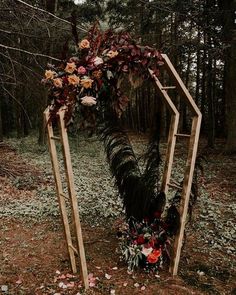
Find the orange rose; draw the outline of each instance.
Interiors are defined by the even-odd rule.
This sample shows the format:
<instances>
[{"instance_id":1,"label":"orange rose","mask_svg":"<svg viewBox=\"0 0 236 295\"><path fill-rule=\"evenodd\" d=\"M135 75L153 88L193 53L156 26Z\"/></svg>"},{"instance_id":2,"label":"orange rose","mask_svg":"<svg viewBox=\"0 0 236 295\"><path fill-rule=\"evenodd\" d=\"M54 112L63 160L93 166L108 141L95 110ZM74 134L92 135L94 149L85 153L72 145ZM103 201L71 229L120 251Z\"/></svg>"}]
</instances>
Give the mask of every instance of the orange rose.
<instances>
[{"instance_id":1,"label":"orange rose","mask_svg":"<svg viewBox=\"0 0 236 295\"><path fill-rule=\"evenodd\" d=\"M76 66L74 62L70 62L72 63L67 63L65 70L66 72L71 74L72 73L76 70Z\"/></svg>"},{"instance_id":2,"label":"orange rose","mask_svg":"<svg viewBox=\"0 0 236 295\"><path fill-rule=\"evenodd\" d=\"M68 80L69 84L74 85L78 85L80 81L80 78L74 74L75 75L70 75L68 76Z\"/></svg>"},{"instance_id":3,"label":"orange rose","mask_svg":"<svg viewBox=\"0 0 236 295\"><path fill-rule=\"evenodd\" d=\"M107 54L107 55L109 58L113 58L117 56L118 55L118 51L116 51L110 50Z\"/></svg>"},{"instance_id":4,"label":"orange rose","mask_svg":"<svg viewBox=\"0 0 236 295\"><path fill-rule=\"evenodd\" d=\"M53 80L53 82L54 86L58 88L62 88L63 85L62 80L61 78L57 78Z\"/></svg>"},{"instance_id":5,"label":"orange rose","mask_svg":"<svg viewBox=\"0 0 236 295\"><path fill-rule=\"evenodd\" d=\"M157 262L159 257L161 256L161 250L153 250L152 253L151 253L147 256L147 260L148 262L153 264Z\"/></svg>"},{"instance_id":6,"label":"orange rose","mask_svg":"<svg viewBox=\"0 0 236 295\"><path fill-rule=\"evenodd\" d=\"M83 39L79 44L79 48L82 49L89 48L90 47L90 43L87 39Z\"/></svg>"},{"instance_id":7,"label":"orange rose","mask_svg":"<svg viewBox=\"0 0 236 295\"><path fill-rule=\"evenodd\" d=\"M92 87L93 80L89 78L85 78L81 80L80 83L81 86L87 89Z\"/></svg>"},{"instance_id":8,"label":"orange rose","mask_svg":"<svg viewBox=\"0 0 236 295\"><path fill-rule=\"evenodd\" d=\"M51 70L46 70L45 73L45 77L48 81L48 79L53 79L55 76L56 74L57 73Z\"/></svg>"},{"instance_id":9,"label":"orange rose","mask_svg":"<svg viewBox=\"0 0 236 295\"><path fill-rule=\"evenodd\" d=\"M97 79L100 79L102 76L102 71L100 70L96 70L98 71L94 71L92 74L93 77Z\"/></svg>"}]
</instances>

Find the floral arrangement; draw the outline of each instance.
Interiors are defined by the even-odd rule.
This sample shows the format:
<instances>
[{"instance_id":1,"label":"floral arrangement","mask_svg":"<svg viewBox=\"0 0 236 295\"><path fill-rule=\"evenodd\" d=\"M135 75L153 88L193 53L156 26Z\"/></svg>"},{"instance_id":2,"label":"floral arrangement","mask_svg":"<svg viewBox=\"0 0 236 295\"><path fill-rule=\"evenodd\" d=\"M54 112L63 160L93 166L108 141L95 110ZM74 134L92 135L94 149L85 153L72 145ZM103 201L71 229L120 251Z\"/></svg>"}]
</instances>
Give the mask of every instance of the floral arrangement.
<instances>
[{"instance_id":1,"label":"floral arrangement","mask_svg":"<svg viewBox=\"0 0 236 295\"><path fill-rule=\"evenodd\" d=\"M170 245L168 226L165 221L159 218L155 218L153 221L144 220L141 222L131 218L128 223L122 225L122 227L118 233L120 240L121 258L127 262L129 271L133 271L134 269L139 267L143 268L147 272L153 272L157 273L162 267L164 260L169 259L169 253L168 249Z\"/></svg>"},{"instance_id":2,"label":"floral arrangement","mask_svg":"<svg viewBox=\"0 0 236 295\"><path fill-rule=\"evenodd\" d=\"M103 33L99 28L98 25L94 25L88 33L87 37L77 44L77 53L57 66L50 64L45 73L44 83L49 86L50 91L49 98L49 102L52 118L63 105L67 108L66 123L70 124L76 110L81 107L89 107L93 110L101 110L108 102L119 118L128 104L128 98L123 95L119 86L121 77L124 73L128 75L132 84L134 84L139 80L148 78L148 73L147 69L151 68L157 75L159 66L162 65L161 56L159 51L150 47L137 44L127 32L115 33L110 30Z\"/></svg>"}]
</instances>

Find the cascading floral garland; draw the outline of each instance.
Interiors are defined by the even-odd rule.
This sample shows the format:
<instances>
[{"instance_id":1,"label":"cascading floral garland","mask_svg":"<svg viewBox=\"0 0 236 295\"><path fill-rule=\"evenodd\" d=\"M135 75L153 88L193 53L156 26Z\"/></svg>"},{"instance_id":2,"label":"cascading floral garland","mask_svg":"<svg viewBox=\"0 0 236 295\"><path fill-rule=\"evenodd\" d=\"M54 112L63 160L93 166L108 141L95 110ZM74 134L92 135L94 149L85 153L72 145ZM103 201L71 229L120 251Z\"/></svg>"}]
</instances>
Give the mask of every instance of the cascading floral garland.
<instances>
[{"instance_id":1,"label":"cascading floral garland","mask_svg":"<svg viewBox=\"0 0 236 295\"><path fill-rule=\"evenodd\" d=\"M122 94L119 86L122 75L126 73L133 84L138 80L145 79L149 76L148 69L149 67L158 75L160 65L162 65L162 58L160 52L155 49L137 44L130 36L127 32L115 33L110 30L103 33L96 24L88 33L88 36L79 43L77 47L77 53L69 59L64 61L57 67L52 64L48 65L43 82L50 87L50 102L51 116L53 117L62 106L66 106L67 110L66 121L67 124L71 123L74 114L83 106L90 107L102 112L105 104L109 103L116 113L119 118L128 104L128 98Z\"/></svg>"}]
</instances>

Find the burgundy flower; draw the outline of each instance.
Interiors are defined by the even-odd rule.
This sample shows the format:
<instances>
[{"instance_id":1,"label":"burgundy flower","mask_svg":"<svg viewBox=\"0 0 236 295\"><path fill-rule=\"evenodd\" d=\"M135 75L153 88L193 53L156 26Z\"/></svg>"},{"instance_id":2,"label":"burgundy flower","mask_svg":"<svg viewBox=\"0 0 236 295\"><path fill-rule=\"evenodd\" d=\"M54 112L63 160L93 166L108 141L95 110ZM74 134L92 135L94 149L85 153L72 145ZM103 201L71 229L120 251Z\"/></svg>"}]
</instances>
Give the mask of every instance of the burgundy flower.
<instances>
[{"instance_id":1,"label":"burgundy flower","mask_svg":"<svg viewBox=\"0 0 236 295\"><path fill-rule=\"evenodd\" d=\"M145 239L144 239L143 235L142 235L138 236L138 238L136 240L138 245L144 244L145 243Z\"/></svg>"}]
</instances>

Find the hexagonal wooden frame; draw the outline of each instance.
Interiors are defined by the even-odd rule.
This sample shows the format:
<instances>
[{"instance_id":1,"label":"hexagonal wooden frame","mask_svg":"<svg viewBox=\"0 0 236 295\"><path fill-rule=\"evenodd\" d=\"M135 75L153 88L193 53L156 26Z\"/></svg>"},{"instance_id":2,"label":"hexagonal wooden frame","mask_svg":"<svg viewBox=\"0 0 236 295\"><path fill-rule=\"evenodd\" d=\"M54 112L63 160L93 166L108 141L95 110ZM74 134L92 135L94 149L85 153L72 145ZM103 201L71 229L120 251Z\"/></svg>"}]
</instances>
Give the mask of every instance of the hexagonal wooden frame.
<instances>
[{"instance_id":1,"label":"hexagonal wooden frame","mask_svg":"<svg viewBox=\"0 0 236 295\"><path fill-rule=\"evenodd\" d=\"M154 80L159 94L163 100L171 114L167 147L162 180L161 190L167 193L169 187L177 185L171 183L171 176L176 140L177 137L185 137L189 138L188 154L185 168L182 192L182 197L180 203L180 217L181 219L180 228L175 238L172 251L172 256L170 266L170 271L173 275L177 275L186 220L190 194L196 157L200 132L201 120L201 113L177 72L166 54L162 54L164 64L163 68L168 74L174 85L175 86L163 86L158 78L154 75L153 71L149 69L150 74ZM60 133L60 137L55 137L53 133L53 127L49 120L49 109L46 109L44 113L47 128L49 148L55 180L58 199L62 218L71 265L73 272L77 272L75 254L79 254L83 280L86 289L89 287L86 261L81 228L76 194L74 186L74 181L69 148L68 138L64 121L65 109L61 108L58 112L58 118ZM184 99L192 114L192 119L191 134L178 134L179 116L179 112L168 94L168 89L176 89L180 95L181 99ZM73 246L72 241L71 231L69 223L65 200L66 197L63 192L55 141L59 140L62 145L67 182L69 197L71 205L77 243L77 247Z\"/></svg>"}]
</instances>

